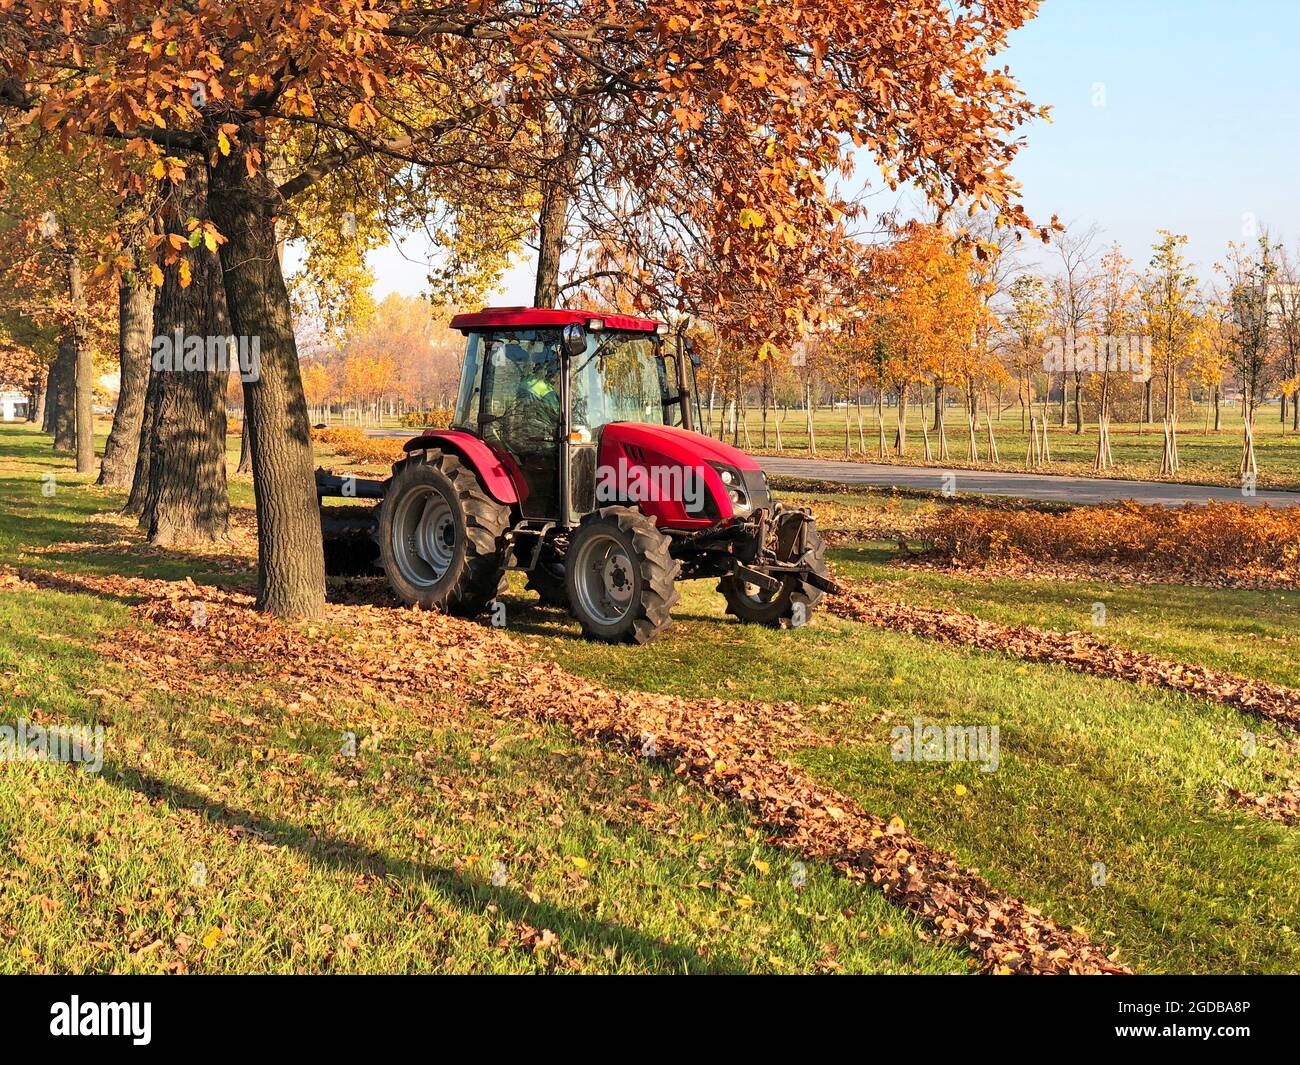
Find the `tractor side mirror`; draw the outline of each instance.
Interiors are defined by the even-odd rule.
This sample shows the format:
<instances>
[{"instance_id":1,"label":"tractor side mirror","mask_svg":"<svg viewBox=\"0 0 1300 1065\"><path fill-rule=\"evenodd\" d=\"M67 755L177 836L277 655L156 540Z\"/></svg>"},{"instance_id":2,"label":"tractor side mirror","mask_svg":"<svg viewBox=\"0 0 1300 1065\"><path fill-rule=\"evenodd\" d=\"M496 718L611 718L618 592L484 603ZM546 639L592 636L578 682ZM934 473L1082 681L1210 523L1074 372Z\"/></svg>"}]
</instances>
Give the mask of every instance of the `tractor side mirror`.
<instances>
[{"instance_id":1,"label":"tractor side mirror","mask_svg":"<svg viewBox=\"0 0 1300 1065\"><path fill-rule=\"evenodd\" d=\"M581 324L572 322L565 326L562 332L562 347L565 354L572 358L584 353L587 345L587 332Z\"/></svg>"}]
</instances>

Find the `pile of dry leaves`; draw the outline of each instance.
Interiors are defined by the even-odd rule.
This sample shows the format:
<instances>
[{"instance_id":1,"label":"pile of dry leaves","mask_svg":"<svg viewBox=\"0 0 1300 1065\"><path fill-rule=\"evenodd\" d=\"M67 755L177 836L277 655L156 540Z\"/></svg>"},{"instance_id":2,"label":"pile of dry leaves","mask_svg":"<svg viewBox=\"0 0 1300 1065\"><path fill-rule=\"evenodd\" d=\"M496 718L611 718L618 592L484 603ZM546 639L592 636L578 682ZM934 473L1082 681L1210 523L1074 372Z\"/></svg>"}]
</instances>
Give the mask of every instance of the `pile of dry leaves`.
<instances>
[{"instance_id":1,"label":"pile of dry leaves","mask_svg":"<svg viewBox=\"0 0 1300 1065\"><path fill-rule=\"evenodd\" d=\"M1218 502L1174 508L1125 502L1113 505L1077 508L1058 513L970 506L947 507L920 522L911 535L930 545L925 557L932 562L953 567L1032 572L1036 562L1074 567L1096 566L1113 573L1207 584L1280 587L1300 587L1300 508L1277 508Z\"/></svg>"},{"instance_id":2,"label":"pile of dry leaves","mask_svg":"<svg viewBox=\"0 0 1300 1065\"><path fill-rule=\"evenodd\" d=\"M41 586L137 598L136 616L151 627L147 638L111 640L101 649L155 680L201 692L218 669L227 678L232 659L251 672L269 672L323 698L346 685L361 691L368 685L393 702L431 706L450 697L509 718L521 716L564 726L578 735L668 763L679 774L744 805L770 834L771 842L833 865L850 878L874 884L890 899L920 916L941 940L968 948L985 971L1000 973L1121 973L1129 971L1083 933L1064 928L1018 898L1002 894L976 873L912 837L900 819L874 816L842 794L821 785L784 759L789 751L818 741L804 726L797 704L755 704L611 690L534 659L522 642L481 625L417 611L334 604L320 626L290 626L255 612L248 596L173 582L94 576L64 576L32 572L22 577ZM193 601L204 602L203 623L196 628Z\"/></svg>"},{"instance_id":3,"label":"pile of dry leaves","mask_svg":"<svg viewBox=\"0 0 1300 1065\"><path fill-rule=\"evenodd\" d=\"M348 427L312 429L313 441L327 446L337 454L360 464L372 464L389 465L404 457L403 441L395 438L379 438L370 436L360 429Z\"/></svg>"}]
</instances>

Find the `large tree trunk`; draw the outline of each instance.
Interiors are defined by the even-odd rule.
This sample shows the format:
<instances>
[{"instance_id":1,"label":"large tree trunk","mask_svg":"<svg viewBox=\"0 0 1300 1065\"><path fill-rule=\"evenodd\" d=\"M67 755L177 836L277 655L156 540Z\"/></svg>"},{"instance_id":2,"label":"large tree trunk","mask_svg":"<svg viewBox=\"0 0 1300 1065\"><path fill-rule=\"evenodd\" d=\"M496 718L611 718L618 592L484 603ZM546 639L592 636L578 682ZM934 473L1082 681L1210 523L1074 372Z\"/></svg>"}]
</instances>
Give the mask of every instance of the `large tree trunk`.
<instances>
[{"instance_id":1,"label":"large tree trunk","mask_svg":"<svg viewBox=\"0 0 1300 1065\"><path fill-rule=\"evenodd\" d=\"M156 299L154 325L160 348L154 356L159 379L154 427L156 451L149 463L149 485L142 518L151 543L164 546L224 540L228 532L228 503L225 460L225 396L228 371L208 366L209 351L217 355L215 338L230 338L218 260L201 247L191 253L192 279L188 287L181 288L178 270L168 269ZM191 162L173 213L164 219L164 232L185 234L186 219L207 217L205 168L196 160Z\"/></svg>"},{"instance_id":2,"label":"large tree trunk","mask_svg":"<svg viewBox=\"0 0 1300 1065\"><path fill-rule=\"evenodd\" d=\"M47 433L53 433L57 407L58 396L56 367L57 361L57 356L47 368L43 393L44 405L41 417L41 431Z\"/></svg>"},{"instance_id":3,"label":"large tree trunk","mask_svg":"<svg viewBox=\"0 0 1300 1065\"><path fill-rule=\"evenodd\" d=\"M38 378L33 387L32 400L28 409L28 423L44 423L47 397L47 391Z\"/></svg>"},{"instance_id":4,"label":"large tree trunk","mask_svg":"<svg viewBox=\"0 0 1300 1065\"><path fill-rule=\"evenodd\" d=\"M80 262L75 251L69 256L68 275L69 294L74 320L72 338L75 346L74 361L74 392L76 445L76 469L79 474L93 473L95 456L94 441L93 406L94 370L90 348L81 334L80 325L85 316L84 288Z\"/></svg>"},{"instance_id":5,"label":"large tree trunk","mask_svg":"<svg viewBox=\"0 0 1300 1065\"><path fill-rule=\"evenodd\" d=\"M117 405L102 462L98 484L113 487L126 487L131 484L136 464L150 370L150 351L153 332L153 292L151 287L138 278L134 283L124 280L119 288L119 355L120 385Z\"/></svg>"},{"instance_id":6,"label":"large tree trunk","mask_svg":"<svg viewBox=\"0 0 1300 1065\"><path fill-rule=\"evenodd\" d=\"M311 438L286 287L276 254L275 219L283 209L277 190L264 175L250 177L245 166L245 151L263 146L255 129L247 124L239 129L239 148L218 159L211 179L210 212L227 241L221 248L227 303L235 334L260 338L260 372L244 384L245 414L250 436L259 546L258 606L275 614L290 617L314 617L324 610L325 577L319 507L316 494Z\"/></svg>"},{"instance_id":7,"label":"large tree trunk","mask_svg":"<svg viewBox=\"0 0 1300 1065\"><path fill-rule=\"evenodd\" d=\"M69 333L60 337L53 369L52 389L55 406L52 418L53 446L57 452L74 452L76 444L76 417L75 394L76 350L75 338Z\"/></svg>"},{"instance_id":8,"label":"large tree trunk","mask_svg":"<svg viewBox=\"0 0 1300 1065\"><path fill-rule=\"evenodd\" d=\"M242 421L241 434L240 455L237 466L236 472L240 474L247 474L252 472L252 463L251 450L249 446L249 438L247 414L246 410Z\"/></svg>"},{"instance_id":9,"label":"large tree trunk","mask_svg":"<svg viewBox=\"0 0 1300 1065\"><path fill-rule=\"evenodd\" d=\"M161 374L150 368L142 413L135 466L128 500L123 509L123 513L140 517L142 527L146 524L144 517L145 504L148 497L151 460L156 449L158 398L161 385Z\"/></svg>"},{"instance_id":10,"label":"large tree trunk","mask_svg":"<svg viewBox=\"0 0 1300 1065\"><path fill-rule=\"evenodd\" d=\"M907 385L899 385L898 392L897 423L895 441L898 456L905 456L907 449L907 427L906 423L907 413Z\"/></svg>"},{"instance_id":11,"label":"large tree trunk","mask_svg":"<svg viewBox=\"0 0 1300 1065\"><path fill-rule=\"evenodd\" d=\"M559 280L560 262L564 249L567 213L574 195L574 184L590 122L590 105L579 101L574 108L555 157L547 166L542 184L542 202L539 214L539 240L534 302L536 307L551 308L557 306L559 299Z\"/></svg>"}]
</instances>

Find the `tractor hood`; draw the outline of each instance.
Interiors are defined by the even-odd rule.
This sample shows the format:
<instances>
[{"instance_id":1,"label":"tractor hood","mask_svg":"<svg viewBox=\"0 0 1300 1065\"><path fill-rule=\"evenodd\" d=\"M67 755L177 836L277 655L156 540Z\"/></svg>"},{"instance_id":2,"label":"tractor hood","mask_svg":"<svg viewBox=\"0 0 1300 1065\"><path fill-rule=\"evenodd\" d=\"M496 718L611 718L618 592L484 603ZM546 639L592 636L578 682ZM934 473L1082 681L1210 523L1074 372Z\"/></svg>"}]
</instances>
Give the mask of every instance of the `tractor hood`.
<instances>
[{"instance_id":1,"label":"tractor hood","mask_svg":"<svg viewBox=\"0 0 1300 1065\"><path fill-rule=\"evenodd\" d=\"M761 468L755 459L738 449L711 437L676 427L656 425L644 423L616 422L603 427L603 440L651 448L668 458L683 465L692 465L700 463L721 463L740 471L758 472Z\"/></svg>"}]
</instances>

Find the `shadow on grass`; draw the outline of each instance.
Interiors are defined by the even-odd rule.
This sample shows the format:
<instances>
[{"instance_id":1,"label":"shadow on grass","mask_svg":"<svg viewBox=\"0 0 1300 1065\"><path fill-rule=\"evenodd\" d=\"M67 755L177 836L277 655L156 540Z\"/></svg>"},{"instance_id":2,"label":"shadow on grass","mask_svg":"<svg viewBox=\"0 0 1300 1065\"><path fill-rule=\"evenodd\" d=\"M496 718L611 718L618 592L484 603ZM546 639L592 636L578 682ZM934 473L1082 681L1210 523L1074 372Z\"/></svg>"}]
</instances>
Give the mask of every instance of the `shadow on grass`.
<instances>
[{"instance_id":1,"label":"shadow on grass","mask_svg":"<svg viewBox=\"0 0 1300 1065\"><path fill-rule=\"evenodd\" d=\"M0 435L0 461L8 460L55 468L68 466L70 460L73 456L73 452L55 451L52 446L52 438L49 434L41 433L35 423L25 423L23 428Z\"/></svg>"},{"instance_id":2,"label":"shadow on grass","mask_svg":"<svg viewBox=\"0 0 1300 1065\"><path fill-rule=\"evenodd\" d=\"M481 913L491 903L507 918L554 931L563 942L584 942L595 954L614 947L650 966L696 972L743 973L748 970L734 957L720 957L707 961L689 949L650 938L639 931L613 922L590 920L570 910L543 902L536 903L515 889L495 885L480 877L469 877L446 866L432 865L396 858L338 836L271 819L211 799L151 775L105 763L102 779L152 800L161 800L196 814L215 825L240 827L271 843L294 850L316 864L343 873L397 876L413 884L430 886L457 904L465 913Z\"/></svg>"},{"instance_id":3,"label":"shadow on grass","mask_svg":"<svg viewBox=\"0 0 1300 1065\"><path fill-rule=\"evenodd\" d=\"M594 642L584 635L578 622L563 608L544 606L530 596L525 598L507 595L501 598L507 605L507 632L514 636L533 636L560 639L589 644ZM673 623L699 622L725 626L738 624L734 619L693 611L673 610Z\"/></svg>"},{"instance_id":4,"label":"shadow on grass","mask_svg":"<svg viewBox=\"0 0 1300 1065\"><path fill-rule=\"evenodd\" d=\"M136 553L114 551L108 548L89 547L41 553L39 562L21 568L22 578L44 589L75 595L86 595L112 599L131 604L139 602L141 597L127 593L117 594L78 578L78 572L90 576L117 576L176 581L189 577L198 585L205 585L225 591L239 591L252 593L255 580L254 572L219 573L196 568L191 560L203 560L206 556L169 557L162 549L157 557L142 557ZM72 562L74 572L53 572L44 568L46 564L53 565L59 562Z\"/></svg>"}]
</instances>

